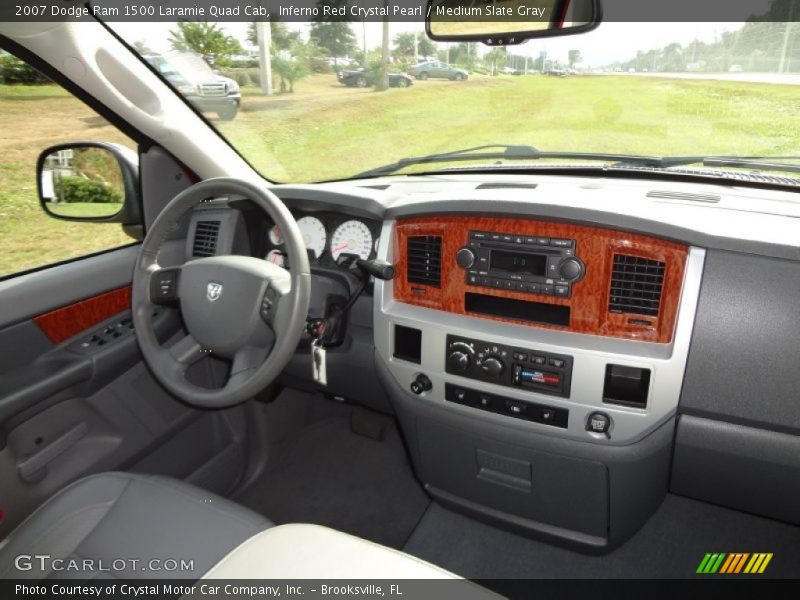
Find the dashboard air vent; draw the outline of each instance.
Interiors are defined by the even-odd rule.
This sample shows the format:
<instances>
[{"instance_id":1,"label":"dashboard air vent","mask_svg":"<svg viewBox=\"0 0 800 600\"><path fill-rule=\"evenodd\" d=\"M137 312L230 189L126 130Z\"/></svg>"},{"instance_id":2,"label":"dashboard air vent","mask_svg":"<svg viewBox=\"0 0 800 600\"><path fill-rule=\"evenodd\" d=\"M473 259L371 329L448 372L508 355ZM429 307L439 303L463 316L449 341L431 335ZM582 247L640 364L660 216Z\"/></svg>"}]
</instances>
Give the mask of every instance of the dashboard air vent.
<instances>
[{"instance_id":1,"label":"dashboard air vent","mask_svg":"<svg viewBox=\"0 0 800 600\"><path fill-rule=\"evenodd\" d=\"M627 313L652 316L658 316L665 269L665 264L659 261L615 253L613 261L609 306L609 311L617 313Z\"/></svg>"},{"instance_id":2,"label":"dashboard air vent","mask_svg":"<svg viewBox=\"0 0 800 600\"><path fill-rule=\"evenodd\" d=\"M196 224L193 246L193 256L198 257L203 257L214 256L216 253L218 236L220 227L220 221L198 221Z\"/></svg>"},{"instance_id":3,"label":"dashboard air vent","mask_svg":"<svg viewBox=\"0 0 800 600\"><path fill-rule=\"evenodd\" d=\"M438 236L414 236L407 238L407 279L409 283L415 283L439 287L441 278L441 246L442 238Z\"/></svg>"}]
</instances>

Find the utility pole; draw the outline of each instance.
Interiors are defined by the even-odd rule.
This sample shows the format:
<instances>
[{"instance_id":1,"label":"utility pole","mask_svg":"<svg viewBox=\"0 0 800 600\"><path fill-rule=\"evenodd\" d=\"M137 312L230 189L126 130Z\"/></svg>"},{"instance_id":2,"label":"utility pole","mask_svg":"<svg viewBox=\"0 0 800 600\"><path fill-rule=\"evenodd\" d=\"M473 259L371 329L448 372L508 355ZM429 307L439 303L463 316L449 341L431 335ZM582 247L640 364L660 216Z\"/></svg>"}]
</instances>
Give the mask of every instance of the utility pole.
<instances>
[{"instance_id":1,"label":"utility pole","mask_svg":"<svg viewBox=\"0 0 800 600\"><path fill-rule=\"evenodd\" d=\"M269 96L273 94L271 63L271 24L267 21L257 21L256 25L259 53L259 66L260 80L262 93Z\"/></svg>"},{"instance_id":2,"label":"utility pole","mask_svg":"<svg viewBox=\"0 0 800 600\"><path fill-rule=\"evenodd\" d=\"M363 53L362 66L367 67L367 52L366 29L366 20L362 20L362 39Z\"/></svg>"}]
</instances>

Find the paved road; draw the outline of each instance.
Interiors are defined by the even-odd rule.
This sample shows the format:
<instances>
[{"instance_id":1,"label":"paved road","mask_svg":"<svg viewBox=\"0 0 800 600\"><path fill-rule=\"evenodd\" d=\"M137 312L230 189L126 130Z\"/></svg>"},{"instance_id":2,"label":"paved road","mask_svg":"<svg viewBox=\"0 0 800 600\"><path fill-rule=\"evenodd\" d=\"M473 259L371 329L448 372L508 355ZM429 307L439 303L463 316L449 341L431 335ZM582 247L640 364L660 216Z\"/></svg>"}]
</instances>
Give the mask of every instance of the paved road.
<instances>
[{"instance_id":1,"label":"paved road","mask_svg":"<svg viewBox=\"0 0 800 600\"><path fill-rule=\"evenodd\" d=\"M612 73L617 75L621 74L640 77L651 77L685 79L707 79L756 83L761 83L795 85L800 84L800 73L747 73L743 72L737 73L696 73L692 72L662 73L655 72L642 73L638 72L636 73Z\"/></svg>"}]
</instances>

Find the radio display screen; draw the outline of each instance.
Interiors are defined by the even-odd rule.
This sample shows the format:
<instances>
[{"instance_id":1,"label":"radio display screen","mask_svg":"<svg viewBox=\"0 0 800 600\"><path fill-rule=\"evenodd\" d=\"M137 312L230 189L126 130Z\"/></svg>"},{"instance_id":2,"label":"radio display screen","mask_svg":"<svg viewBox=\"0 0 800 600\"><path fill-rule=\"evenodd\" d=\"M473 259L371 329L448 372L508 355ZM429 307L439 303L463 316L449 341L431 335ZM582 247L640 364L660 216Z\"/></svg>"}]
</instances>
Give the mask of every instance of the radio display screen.
<instances>
[{"instance_id":1,"label":"radio display screen","mask_svg":"<svg viewBox=\"0 0 800 600\"><path fill-rule=\"evenodd\" d=\"M540 254L517 253L498 250L492 250L490 258L490 270L496 269L518 274L525 274L535 276L545 276L547 265L547 255Z\"/></svg>"}]
</instances>

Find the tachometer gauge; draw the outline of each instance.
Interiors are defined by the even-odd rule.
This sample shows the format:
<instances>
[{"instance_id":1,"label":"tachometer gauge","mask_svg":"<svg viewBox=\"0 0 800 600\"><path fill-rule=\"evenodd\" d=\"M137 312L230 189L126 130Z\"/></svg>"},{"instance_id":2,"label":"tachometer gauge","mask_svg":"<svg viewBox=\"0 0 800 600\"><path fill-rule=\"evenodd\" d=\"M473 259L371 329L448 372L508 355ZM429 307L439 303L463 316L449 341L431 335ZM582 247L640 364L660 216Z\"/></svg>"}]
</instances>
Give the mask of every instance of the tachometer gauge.
<instances>
[{"instance_id":1,"label":"tachometer gauge","mask_svg":"<svg viewBox=\"0 0 800 600\"><path fill-rule=\"evenodd\" d=\"M331 243L331 255L335 261L342 253L358 255L362 259L368 259L372 248L372 235L366 224L360 221L355 220L351 220L343 223L337 227L332 236Z\"/></svg>"},{"instance_id":2,"label":"tachometer gauge","mask_svg":"<svg viewBox=\"0 0 800 600\"><path fill-rule=\"evenodd\" d=\"M327 240L327 232L323 224L317 217L307 216L298 220L297 223L302 235L305 247L313 253L315 258L318 258L324 251Z\"/></svg>"},{"instance_id":3,"label":"tachometer gauge","mask_svg":"<svg viewBox=\"0 0 800 600\"><path fill-rule=\"evenodd\" d=\"M272 244L276 246L281 245L285 242L281 231L279 227L276 225L269 230L269 239Z\"/></svg>"},{"instance_id":4,"label":"tachometer gauge","mask_svg":"<svg viewBox=\"0 0 800 600\"><path fill-rule=\"evenodd\" d=\"M276 249L272 249L267 255L265 259L281 267L285 267L286 263L286 255L281 251Z\"/></svg>"}]
</instances>

